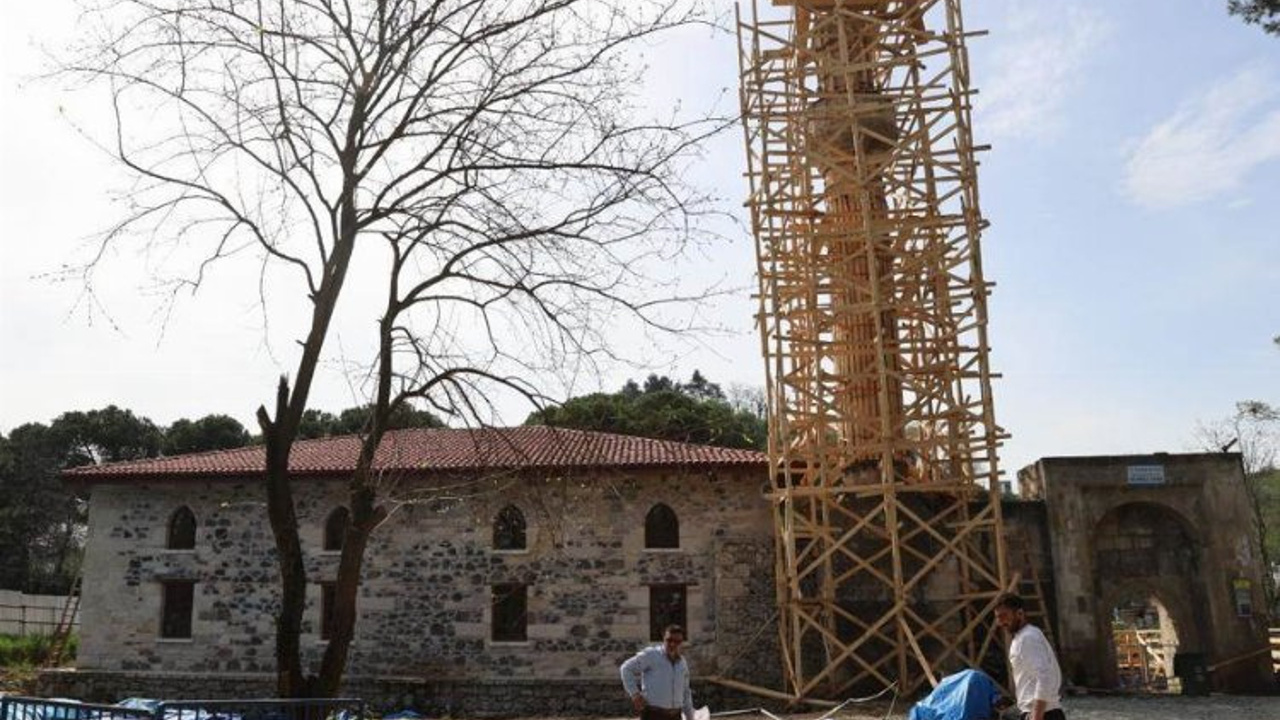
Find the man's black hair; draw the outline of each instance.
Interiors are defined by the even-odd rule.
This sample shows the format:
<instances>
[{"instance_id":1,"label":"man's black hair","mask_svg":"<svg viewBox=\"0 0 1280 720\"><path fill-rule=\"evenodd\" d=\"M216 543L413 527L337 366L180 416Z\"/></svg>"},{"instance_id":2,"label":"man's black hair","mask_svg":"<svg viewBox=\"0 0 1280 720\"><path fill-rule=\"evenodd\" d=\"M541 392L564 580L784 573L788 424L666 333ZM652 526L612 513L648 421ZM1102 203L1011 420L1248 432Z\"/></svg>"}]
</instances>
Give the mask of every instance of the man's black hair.
<instances>
[{"instance_id":1,"label":"man's black hair","mask_svg":"<svg viewBox=\"0 0 1280 720\"><path fill-rule=\"evenodd\" d=\"M1025 611L1026 604L1023 598L1015 593L1007 593L1000 596L995 607L1003 607L1015 611Z\"/></svg>"},{"instance_id":2,"label":"man's black hair","mask_svg":"<svg viewBox=\"0 0 1280 720\"><path fill-rule=\"evenodd\" d=\"M675 624L670 624L664 628L663 633L664 638L671 633L678 633L682 638L687 638L686 634L682 626Z\"/></svg>"}]
</instances>

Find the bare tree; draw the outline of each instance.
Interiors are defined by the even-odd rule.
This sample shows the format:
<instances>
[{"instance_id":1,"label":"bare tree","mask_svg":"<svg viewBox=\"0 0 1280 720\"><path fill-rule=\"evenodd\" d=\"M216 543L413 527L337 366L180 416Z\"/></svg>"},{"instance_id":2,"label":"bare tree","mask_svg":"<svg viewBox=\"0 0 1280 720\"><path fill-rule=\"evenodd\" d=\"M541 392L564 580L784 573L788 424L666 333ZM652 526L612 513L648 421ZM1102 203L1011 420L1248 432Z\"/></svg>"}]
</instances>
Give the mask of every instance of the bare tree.
<instances>
[{"instance_id":1,"label":"bare tree","mask_svg":"<svg viewBox=\"0 0 1280 720\"><path fill-rule=\"evenodd\" d=\"M721 118L638 120L633 93L641 78L628 48L660 32L705 21L700 9L670 0L105 0L89 10L85 46L65 68L65 74L109 87L116 125L107 148L137 179L124 195L128 212L78 274L90 291L110 249L129 240L191 260L187 274L171 278L171 292L195 291L227 258L249 256L259 262L260 297L287 300L289 287L310 306L292 379L281 377L273 404L257 412L265 443L267 508L280 560L282 603L277 622L276 655L280 696L331 695L338 691L352 636L363 553L371 532L386 518L374 461L391 413L409 402L431 408L456 422L481 423L493 416L493 393L514 392L536 402L545 396L535 379L556 368L579 367L616 354L602 328L624 317L661 332L688 329L688 298L662 273L699 231L710 200L681 181L684 164L705 137L725 125ZM334 625L317 677L305 673L298 654L306 580L289 473L289 457L347 280L379 289L374 357L358 363L373 405L350 490L350 516L336 580Z\"/></svg>"},{"instance_id":2,"label":"bare tree","mask_svg":"<svg viewBox=\"0 0 1280 720\"><path fill-rule=\"evenodd\" d=\"M1251 477L1276 468L1280 455L1280 409L1262 401L1249 400L1236 403L1235 414L1211 424L1201 424L1197 429L1198 442L1205 450L1226 452L1233 450L1241 454L1245 474Z\"/></svg>"},{"instance_id":3,"label":"bare tree","mask_svg":"<svg viewBox=\"0 0 1280 720\"><path fill-rule=\"evenodd\" d=\"M1236 411L1232 416L1210 424L1200 424L1197 429L1197 439L1202 448L1211 452L1237 451L1241 454L1246 490L1264 567L1267 608L1274 608L1276 601L1275 587L1272 581L1272 560L1268 545L1269 525L1266 478L1277 471L1280 458L1280 409L1262 401L1251 400L1236 402Z\"/></svg>"}]
</instances>

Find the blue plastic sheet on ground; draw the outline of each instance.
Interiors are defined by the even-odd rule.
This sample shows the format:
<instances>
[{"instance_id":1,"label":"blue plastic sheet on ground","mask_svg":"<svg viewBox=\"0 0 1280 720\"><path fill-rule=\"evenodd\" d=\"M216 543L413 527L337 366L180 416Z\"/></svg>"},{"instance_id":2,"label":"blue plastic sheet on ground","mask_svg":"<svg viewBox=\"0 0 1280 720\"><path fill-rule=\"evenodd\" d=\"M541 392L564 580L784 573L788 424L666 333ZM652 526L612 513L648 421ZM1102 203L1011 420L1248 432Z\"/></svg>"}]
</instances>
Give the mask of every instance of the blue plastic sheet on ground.
<instances>
[{"instance_id":1,"label":"blue plastic sheet on ground","mask_svg":"<svg viewBox=\"0 0 1280 720\"><path fill-rule=\"evenodd\" d=\"M994 705L1001 695L1000 689L990 677L978 670L966 670L944 677L933 691L910 710L907 720L986 720L995 716Z\"/></svg>"},{"instance_id":2,"label":"blue plastic sheet on ground","mask_svg":"<svg viewBox=\"0 0 1280 720\"><path fill-rule=\"evenodd\" d=\"M383 716L382 720L420 720L425 717L425 716L410 709L402 709Z\"/></svg>"}]
</instances>

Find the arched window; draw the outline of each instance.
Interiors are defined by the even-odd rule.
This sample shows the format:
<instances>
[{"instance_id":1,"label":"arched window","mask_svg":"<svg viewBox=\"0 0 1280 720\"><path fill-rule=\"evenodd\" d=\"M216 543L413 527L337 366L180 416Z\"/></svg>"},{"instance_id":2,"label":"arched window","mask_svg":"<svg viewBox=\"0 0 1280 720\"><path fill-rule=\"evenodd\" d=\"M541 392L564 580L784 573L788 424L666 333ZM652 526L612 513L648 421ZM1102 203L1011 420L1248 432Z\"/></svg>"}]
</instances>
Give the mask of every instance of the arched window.
<instances>
[{"instance_id":1,"label":"arched window","mask_svg":"<svg viewBox=\"0 0 1280 720\"><path fill-rule=\"evenodd\" d=\"M196 518L188 506L181 506L174 512L169 521L166 547L169 549L182 550L191 550L195 548L196 530Z\"/></svg>"},{"instance_id":2,"label":"arched window","mask_svg":"<svg viewBox=\"0 0 1280 720\"><path fill-rule=\"evenodd\" d=\"M522 550L527 548L527 528L525 518L522 512L514 505L508 505L499 511L494 521L493 528L493 549L498 550Z\"/></svg>"},{"instance_id":3,"label":"arched window","mask_svg":"<svg viewBox=\"0 0 1280 720\"><path fill-rule=\"evenodd\" d=\"M324 530L323 547L324 551L340 551L343 546L344 536L350 521L349 511L344 507L339 507L330 513L326 521Z\"/></svg>"},{"instance_id":4,"label":"arched window","mask_svg":"<svg viewBox=\"0 0 1280 720\"><path fill-rule=\"evenodd\" d=\"M653 506L649 511L645 520L645 549L674 549L679 548L679 523L675 512L667 505L660 503Z\"/></svg>"}]
</instances>

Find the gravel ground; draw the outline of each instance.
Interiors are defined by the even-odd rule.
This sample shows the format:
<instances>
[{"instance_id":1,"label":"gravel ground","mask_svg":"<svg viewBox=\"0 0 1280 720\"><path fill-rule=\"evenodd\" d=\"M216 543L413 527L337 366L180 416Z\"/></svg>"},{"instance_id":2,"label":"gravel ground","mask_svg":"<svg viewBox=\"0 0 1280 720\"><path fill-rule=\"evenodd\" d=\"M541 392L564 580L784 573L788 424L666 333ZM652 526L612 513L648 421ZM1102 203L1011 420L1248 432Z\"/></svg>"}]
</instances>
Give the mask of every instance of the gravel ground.
<instances>
[{"instance_id":1,"label":"gravel ground","mask_svg":"<svg viewBox=\"0 0 1280 720\"><path fill-rule=\"evenodd\" d=\"M1234 696L1217 695L1209 697L1156 696L1137 697L1107 696L1068 697L1063 704L1071 720L1280 720L1280 697Z\"/></svg>"},{"instance_id":2,"label":"gravel ground","mask_svg":"<svg viewBox=\"0 0 1280 720\"><path fill-rule=\"evenodd\" d=\"M1216 695L1209 697L1154 696L1076 696L1067 698L1063 704L1069 720L1280 720L1280 697L1234 696ZM830 720L902 720L911 705L897 704L892 710L886 705L864 706L850 712L841 712ZM765 715L746 714L731 716L725 720L772 720ZM783 720L817 720L821 714L777 716Z\"/></svg>"}]
</instances>

